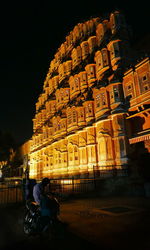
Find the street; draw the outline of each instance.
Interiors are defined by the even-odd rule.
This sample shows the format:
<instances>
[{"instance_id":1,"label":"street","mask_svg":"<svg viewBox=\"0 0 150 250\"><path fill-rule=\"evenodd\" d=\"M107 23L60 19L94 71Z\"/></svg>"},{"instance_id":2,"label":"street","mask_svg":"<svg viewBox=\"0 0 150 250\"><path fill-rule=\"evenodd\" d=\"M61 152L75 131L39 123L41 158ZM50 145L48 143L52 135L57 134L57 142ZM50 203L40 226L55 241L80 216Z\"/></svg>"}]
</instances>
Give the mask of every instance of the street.
<instances>
[{"instance_id":1,"label":"street","mask_svg":"<svg viewBox=\"0 0 150 250\"><path fill-rule=\"evenodd\" d=\"M12 249L12 245L15 250L33 249L31 250L38 249L49 249L49 248L54 250L65 249L67 250L72 249L81 249L90 247L92 249L97 249L94 245L86 240L81 238L73 233L67 229L67 225L65 226L66 228L65 233L61 238L55 239L46 239L39 236L33 236L29 237L23 234L23 226L22 222L23 222L24 207L23 206L19 206L15 205L17 206L12 206L5 208L1 208L0 211L0 250L7 250Z\"/></svg>"},{"instance_id":2,"label":"street","mask_svg":"<svg viewBox=\"0 0 150 250\"><path fill-rule=\"evenodd\" d=\"M56 239L43 239L39 237L31 237L29 238L24 235L22 228L22 218L24 211L24 206L14 206L9 208L1 209L0 219L1 223L0 234L0 250L8 249L12 249L12 245L16 249L52 249L56 250L63 249L67 250L74 249L87 249L85 248L96 250L98 249L103 250L113 250L111 249L120 250L118 249L124 250L129 248L133 250L149 250L150 248L150 203L150 198L140 197L108 197L102 198L90 198L67 200L61 203L61 213L60 217L67 225L64 237Z\"/></svg>"}]
</instances>

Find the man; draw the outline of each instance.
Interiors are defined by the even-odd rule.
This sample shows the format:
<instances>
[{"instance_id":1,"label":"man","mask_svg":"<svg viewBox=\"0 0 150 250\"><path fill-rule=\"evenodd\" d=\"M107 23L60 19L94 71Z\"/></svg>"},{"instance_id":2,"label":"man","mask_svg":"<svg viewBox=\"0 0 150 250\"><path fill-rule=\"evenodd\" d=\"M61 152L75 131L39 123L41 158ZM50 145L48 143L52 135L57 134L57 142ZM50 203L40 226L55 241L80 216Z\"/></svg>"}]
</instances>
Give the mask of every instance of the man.
<instances>
[{"instance_id":1,"label":"man","mask_svg":"<svg viewBox=\"0 0 150 250\"><path fill-rule=\"evenodd\" d=\"M42 198L45 193L45 189L46 187L50 182L49 178L44 178L41 182L36 184L33 189L33 196L35 201L39 206L41 202L41 200Z\"/></svg>"},{"instance_id":2,"label":"man","mask_svg":"<svg viewBox=\"0 0 150 250\"><path fill-rule=\"evenodd\" d=\"M50 216L54 217L54 216L57 212L59 209L59 204L53 198L52 194L49 193L49 194L50 195L46 194L45 189L48 184L50 184L50 180L48 178L44 178L41 182L35 185L33 189L33 196L36 203L36 204L40 206L41 215L44 216Z\"/></svg>"}]
</instances>

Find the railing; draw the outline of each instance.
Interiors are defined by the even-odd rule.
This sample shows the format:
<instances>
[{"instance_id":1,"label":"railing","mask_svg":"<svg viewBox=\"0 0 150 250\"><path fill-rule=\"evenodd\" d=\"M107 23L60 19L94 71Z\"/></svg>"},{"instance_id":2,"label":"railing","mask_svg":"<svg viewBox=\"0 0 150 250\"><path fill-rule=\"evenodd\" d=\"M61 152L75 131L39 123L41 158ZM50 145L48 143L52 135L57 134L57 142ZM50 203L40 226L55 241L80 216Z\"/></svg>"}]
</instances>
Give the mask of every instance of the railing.
<instances>
[{"instance_id":1,"label":"railing","mask_svg":"<svg viewBox=\"0 0 150 250\"><path fill-rule=\"evenodd\" d=\"M23 196L22 187L21 185L17 185L13 186L15 185L3 184L1 182L0 187L0 206L8 205L17 203L21 203L23 200Z\"/></svg>"},{"instance_id":2,"label":"railing","mask_svg":"<svg viewBox=\"0 0 150 250\"><path fill-rule=\"evenodd\" d=\"M93 169L93 177L91 178L65 178L51 179L50 182L49 191L55 192L61 196L75 195L77 196L83 194L89 194L90 192L94 192L100 188L103 181L104 180L110 178L114 178L118 175L119 176L126 176L128 173L127 168L121 169L122 168L116 170L114 169L110 170L108 175L108 171L98 171L96 167L94 168ZM20 203L24 201L24 199L25 183L23 179L8 178L5 182L6 183L0 183L0 205L3 205L15 203ZM37 182L41 181L42 180L37 180Z\"/></svg>"},{"instance_id":3,"label":"railing","mask_svg":"<svg viewBox=\"0 0 150 250\"><path fill-rule=\"evenodd\" d=\"M100 187L102 182L107 179L116 178L117 176L122 177L127 176L128 174L128 170L125 165L124 168L116 169L107 170L99 171L97 167L93 167L93 177L91 178L76 178L56 179L52 179L50 183L51 183L50 188L53 192L53 190L60 194L73 194L78 195L92 192L98 190Z\"/></svg>"},{"instance_id":4,"label":"railing","mask_svg":"<svg viewBox=\"0 0 150 250\"><path fill-rule=\"evenodd\" d=\"M59 179L51 180L50 185L50 191L53 191L61 195L70 194L76 194L76 195L88 193L95 190L96 186L96 183L94 179L93 178L83 179L78 179L71 178L67 179Z\"/></svg>"},{"instance_id":5,"label":"railing","mask_svg":"<svg viewBox=\"0 0 150 250\"><path fill-rule=\"evenodd\" d=\"M61 197L66 197L69 195L76 195L88 193L92 191L96 188L94 179L76 179L72 178L68 179L52 179L48 191L51 191L57 194ZM24 186L22 182L16 184L17 181L13 180L2 184L1 182L0 187L0 206L4 206L14 204L22 203L24 200Z\"/></svg>"}]
</instances>

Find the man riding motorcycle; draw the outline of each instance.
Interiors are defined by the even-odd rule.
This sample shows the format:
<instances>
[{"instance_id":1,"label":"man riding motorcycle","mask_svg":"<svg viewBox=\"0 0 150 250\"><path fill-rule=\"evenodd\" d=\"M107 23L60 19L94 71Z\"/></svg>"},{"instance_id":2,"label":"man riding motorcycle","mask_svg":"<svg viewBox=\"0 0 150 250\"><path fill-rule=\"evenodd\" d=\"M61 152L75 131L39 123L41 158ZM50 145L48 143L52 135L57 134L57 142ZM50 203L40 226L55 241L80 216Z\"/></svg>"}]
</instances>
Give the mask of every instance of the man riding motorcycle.
<instances>
[{"instance_id":1,"label":"man riding motorcycle","mask_svg":"<svg viewBox=\"0 0 150 250\"><path fill-rule=\"evenodd\" d=\"M48 184L50 184L50 182L49 178L44 178L41 182L36 184L33 188L33 197L35 201L39 206L41 201L42 195L46 194L45 193L45 189Z\"/></svg>"},{"instance_id":2,"label":"man riding motorcycle","mask_svg":"<svg viewBox=\"0 0 150 250\"><path fill-rule=\"evenodd\" d=\"M46 192L46 188L50 181L48 178L44 178L41 182L36 184L33 188L33 194L34 202L30 200L31 201L27 201L26 206L28 211L24 221L24 232L29 235L29 234L33 232L37 232L39 233L47 229L50 225L55 224L58 219L57 217L59 212L59 204L58 202L52 193L47 194L49 193Z\"/></svg>"}]
</instances>

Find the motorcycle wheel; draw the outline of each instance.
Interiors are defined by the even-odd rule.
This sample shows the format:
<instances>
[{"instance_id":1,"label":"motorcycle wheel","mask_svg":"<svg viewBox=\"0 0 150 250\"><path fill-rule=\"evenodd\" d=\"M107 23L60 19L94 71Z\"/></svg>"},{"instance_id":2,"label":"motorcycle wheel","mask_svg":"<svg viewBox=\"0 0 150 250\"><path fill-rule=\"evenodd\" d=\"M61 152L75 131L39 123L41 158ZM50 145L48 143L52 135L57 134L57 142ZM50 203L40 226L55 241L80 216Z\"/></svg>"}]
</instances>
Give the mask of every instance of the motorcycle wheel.
<instances>
[{"instance_id":1,"label":"motorcycle wheel","mask_svg":"<svg viewBox=\"0 0 150 250\"><path fill-rule=\"evenodd\" d=\"M29 235L33 234L33 229L32 225L33 223L33 219L29 213L27 213L24 219L23 230L25 234L29 236Z\"/></svg>"},{"instance_id":2,"label":"motorcycle wheel","mask_svg":"<svg viewBox=\"0 0 150 250\"><path fill-rule=\"evenodd\" d=\"M29 236L30 235L32 235L33 231L29 224L25 223L24 222L23 230L25 234Z\"/></svg>"}]
</instances>

